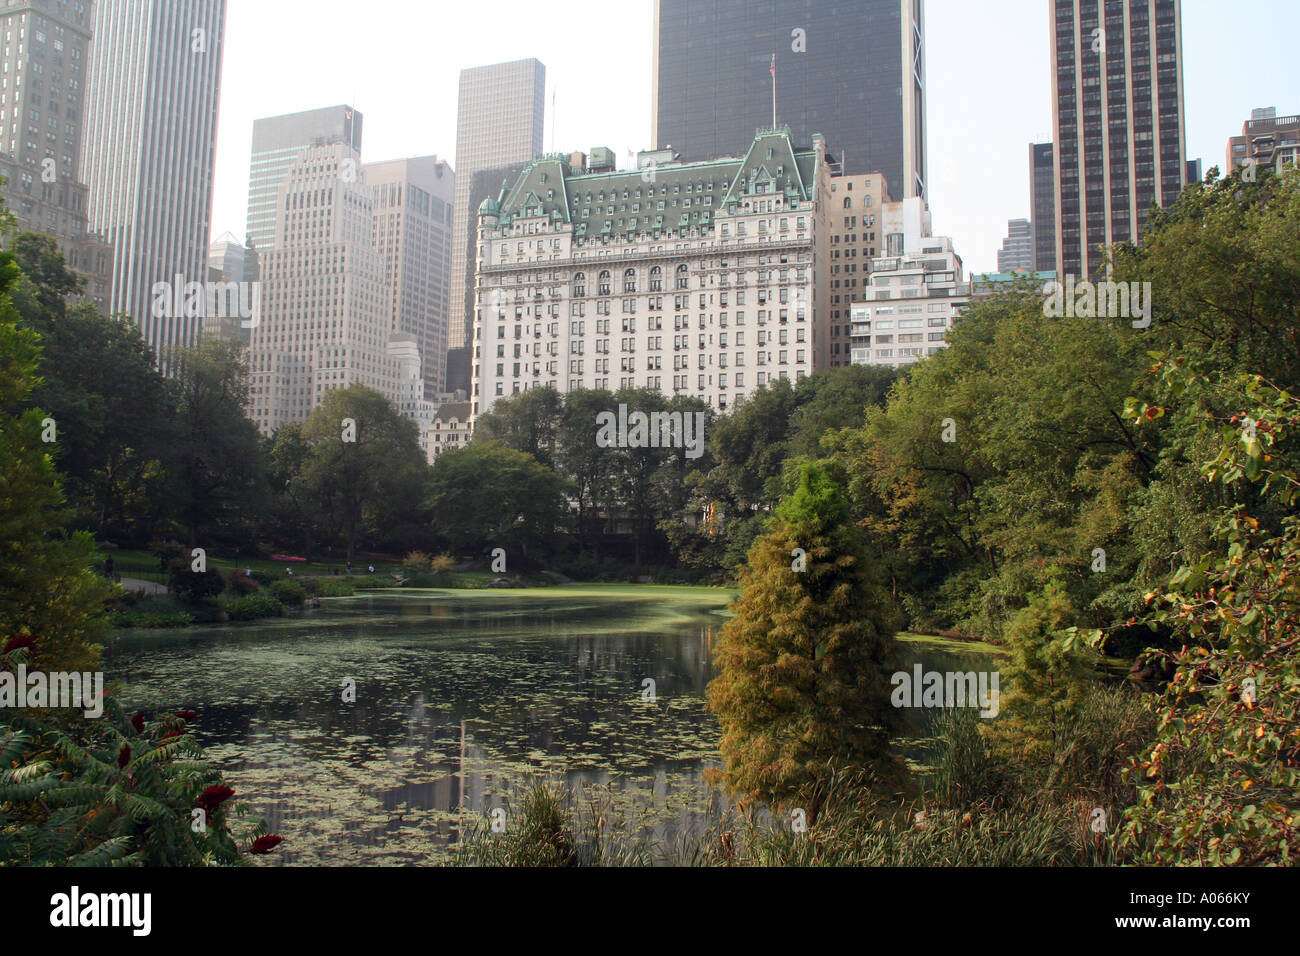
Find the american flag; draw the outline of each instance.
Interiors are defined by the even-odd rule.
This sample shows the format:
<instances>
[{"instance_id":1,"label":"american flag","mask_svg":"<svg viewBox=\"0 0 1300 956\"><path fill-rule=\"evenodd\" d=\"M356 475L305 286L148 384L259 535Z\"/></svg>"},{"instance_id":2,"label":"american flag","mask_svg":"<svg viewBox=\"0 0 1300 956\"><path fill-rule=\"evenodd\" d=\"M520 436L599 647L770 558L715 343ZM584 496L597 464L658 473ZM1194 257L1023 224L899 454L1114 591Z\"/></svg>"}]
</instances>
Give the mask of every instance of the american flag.
<instances>
[{"instance_id":1,"label":"american flag","mask_svg":"<svg viewBox=\"0 0 1300 956\"><path fill-rule=\"evenodd\" d=\"M775 78L776 72L776 67L775 54L773 53L771 57L771 63L770 72L773 78Z\"/></svg>"}]
</instances>

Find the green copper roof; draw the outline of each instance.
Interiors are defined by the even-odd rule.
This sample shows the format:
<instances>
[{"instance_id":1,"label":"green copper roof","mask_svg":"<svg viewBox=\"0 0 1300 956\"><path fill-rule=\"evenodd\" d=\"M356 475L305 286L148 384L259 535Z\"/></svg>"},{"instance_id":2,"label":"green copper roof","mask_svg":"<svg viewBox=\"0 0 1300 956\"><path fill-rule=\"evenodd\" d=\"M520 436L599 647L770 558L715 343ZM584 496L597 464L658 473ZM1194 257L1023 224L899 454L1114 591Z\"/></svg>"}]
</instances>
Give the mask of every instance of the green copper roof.
<instances>
[{"instance_id":1,"label":"green copper roof","mask_svg":"<svg viewBox=\"0 0 1300 956\"><path fill-rule=\"evenodd\" d=\"M647 169L594 173L573 172L566 155L545 156L528 165L495 208L480 207L480 214L499 215L500 225L508 226L516 219L543 216L551 222L571 224L577 238L620 237L645 233L687 233L692 230L709 230L718 215L727 213L729 205L749 196L784 194L790 201L805 202L813 200L813 185L816 181L818 155L815 148L797 149L793 144L789 127L760 129L745 156L695 163L665 165Z\"/></svg>"}]
</instances>

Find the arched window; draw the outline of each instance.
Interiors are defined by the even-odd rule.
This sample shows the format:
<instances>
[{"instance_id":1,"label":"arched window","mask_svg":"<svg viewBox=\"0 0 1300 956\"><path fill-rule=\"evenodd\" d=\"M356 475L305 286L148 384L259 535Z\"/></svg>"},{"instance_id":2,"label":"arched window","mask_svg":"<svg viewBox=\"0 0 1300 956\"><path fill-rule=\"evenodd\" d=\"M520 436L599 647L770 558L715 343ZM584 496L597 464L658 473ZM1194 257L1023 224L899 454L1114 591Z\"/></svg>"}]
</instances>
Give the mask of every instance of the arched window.
<instances>
[{"instance_id":1,"label":"arched window","mask_svg":"<svg viewBox=\"0 0 1300 956\"><path fill-rule=\"evenodd\" d=\"M578 298L585 297L585 273L579 272L573 278L573 297Z\"/></svg>"},{"instance_id":2,"label":"arched window","mask_svg":"<svg viewBox=\"0 0 1300 956\"><path fill-rule=\"evenodd\" d=\"M651 269L650 276L650 292L658 292L663 290L663 282L662 267L656 266Z\"/></svg>"},{"instance_id":3,"label":"arched window","mask_svg":"<svg viewBox=\"0 0 1300 956\"><path fill-rule=\"evenodd\" d=\"M625 271L623 279L623 293L636 293L636 275L634 269L630 268Z\"/></svg>"},{"instance_id":4,"label":"arched window","mask_svg":"<svg viewBox=\"0 0 1300 956\"><path fill-rule=\"evenodd\" d=\"M604 270L599 274L598 281L598 295L611 295L611 276L609 270Z\"/></svg>"},{"instance_id":5,"label":"arched window","mask_svg":"<svg viewBox=\"0 0 1300 956\"><path fill-rule=\"evenodd\" d=\"M852 209L852 197L846 197L843 202L843 209Z\"/></svg>"},{"instance_id":6,"label":"arched window","mask_svg":"<svg viewBox=\"0 0 1300 956\"><path fill-rule=\"evenodd\" d=\"M676 289L683 290L688 288L688 265L682 264L676 268Z\"/></svg>"}]
</instances>

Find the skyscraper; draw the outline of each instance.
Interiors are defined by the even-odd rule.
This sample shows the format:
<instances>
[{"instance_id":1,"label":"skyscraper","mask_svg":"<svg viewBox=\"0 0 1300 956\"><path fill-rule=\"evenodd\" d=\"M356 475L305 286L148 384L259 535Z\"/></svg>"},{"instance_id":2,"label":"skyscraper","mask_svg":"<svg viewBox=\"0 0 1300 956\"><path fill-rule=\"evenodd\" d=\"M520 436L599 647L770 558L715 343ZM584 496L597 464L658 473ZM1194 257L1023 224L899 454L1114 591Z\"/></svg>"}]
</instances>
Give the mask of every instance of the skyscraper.
<instances>
[{"instance_id":1,"label":"skyscraper","mask_svg":"<svg viewBox=\"0 0 1300 956\"><path fill-rule=\"evenodd\" d=\"M87 230L88 187L80 180L79 166L84 117L84 95L93 20L93 3L56 4L51 0L16 0L0 14L4 38L2 63L4 78L0 98L0 174L5 177L4 200L20 228L55 237L69 266L86 280L85 297L106 310L113 258L112 247ZM54 105L42 118L42 94Z\"/></svg>"},{"instance_id":2,"label":"skyscraper","mask_svg":"<svg viewBox=\"0 0 1300 956\"><path fill-rule=\"evenodd\" d=\"M157 350L196 343L202 316L173 314L165 296L155 296L155 284L205 281L211 209L213 172L226 0L102 0L97 4L88 78L83 167L89 191L90 228L103 233L116 250L109 300L110 309L127 313L140 327L144 339Z\"/></svg>"},{"instance_id":3,"label":"skyscraper","mask_svg":"<svg viewBox=\"0 0 1300 956\"><path fill-rule=\"evenodd\" d=\"M1056 157L1057 263L1062 274L1094 278L1105 270L1102 245L1139 240L1152 204L1172 205L1185 184L1185 126L1183 98L1180 0L1051 0L1052 71Z\"/></svg>"},{"instance_id":4,"label":"skyscraper","mask_svg":"<svg viewBox=\"0 0 1300 956\"><path fill-rule=\"evenodd\" d=\"M775 57L776 122L790 126L797 142L808 143L814 133L822 133L843 174L883 173L897 199L926 195L924 0L656 0L652 117L652 138L657 148L673 148L686 162L732 155L750 143L755 127L772 125L772 70Z\"/></svg>"},{"instance_id":5,"label":"skyscraper","mask_svg":"<svg viewBox=\"0 0 1300 956\"><path fill-rule=\"evenodd\" d=\"M1031 202L1031 221L1034 245L1034 271L1056 271L1056 199L1055 176L1055 152L1053 143L1038 143L1029 145Z\"/></svg>"},{"instance_id":6,"label":"skyscraper","mask_svg":"<svg viewBox=\"0 0 1300 956\"><path fill-rule=\"evenodd\" d=\"M402 397L398 360L390 351L391 326L389 305L384 294L383 261L373 247L373 199L359 164L359 154L348 144L313 146L300 151L278 190L276 226L271 248L261 257L260 320L251 330L249 352L251 419L268 436L285 423L303 420L330 389L366 384L399 405Z\"/></svg>"},{"instance_id":7,"label":"skyscraper","mask_svg":"<svg viewBox=\"0 0 1300 956\"><path fill-rule=\"evenodd\" d=\"M425 393L419 397L431 399L444 387L448 327L452 208L455 176L448 164L434 155L365 165L365 178L374 202L373 227L374 247L383 259L386 301L392 333L409 333L417 344Z\"/></svg>"},{"instance_id":8,"label":"skyscraper","mask_svg":"<svg viewBox=\"0 0 1300 956\"><path fill-rule=\"evenodd\" d=\"M544 127L545 66L532 58L461 70L459 87L451 275L453 312L449 330L449 347L460 348L470 342L473 317L473 274L476 258L474 251L477 223L469 204L469 194L476 171L530 161L541 152Z\"/></svg>"},{"instance_id":9,"label":"skyscraper","mask_svg":"<svg viewBox=\"0 0 1300 956\"><path fill-rule=\"evenodd\" d=\"M249 178L246 243L261 252L269 248L274 238L277 190L302 149L310 146L342 143L361 153L363 115L350 106L339 105L331 107L259 119L254 122Z\"/></svg>"},{"instance_id":10,"label":"skyscraper","mask_svg":"<svg viewBox=\"0 0 1300 956\"><path fill-rule=\"evenodd\" d=\"M1005 239L997 257L998 269L999 273L1026 272L1034 271L1034 242L1032 229L1029 219L1017 219L1008 221L1008 235Z\"/></svg>"}]
</instances>

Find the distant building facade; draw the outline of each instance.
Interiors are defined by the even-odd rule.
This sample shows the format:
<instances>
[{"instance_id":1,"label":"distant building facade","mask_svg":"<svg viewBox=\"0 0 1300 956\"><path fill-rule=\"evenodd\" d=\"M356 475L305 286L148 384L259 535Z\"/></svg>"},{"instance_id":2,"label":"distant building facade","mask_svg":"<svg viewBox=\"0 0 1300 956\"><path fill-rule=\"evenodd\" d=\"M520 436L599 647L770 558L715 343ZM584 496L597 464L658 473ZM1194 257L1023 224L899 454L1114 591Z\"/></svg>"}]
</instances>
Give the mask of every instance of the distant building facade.
<instances>
[{"instance_id":1,"label":"distant building facade","mask_svg":"<svg viewBox=\"0 0 1300 956\"><path fill-rule=\"evenodd\" d=\"M851 364L852 333L850 307L868 285L872 261L879 255L881 231L877 220L890 201L887 182L883 174L877 173L835 176L831 181L826 215L829 249L827 262L829 294L829 367L837 367Z\"/></svg>"},{"instance_id":2,"label":"distant building facade","mask_svg":"<svg viewBox=\"0 0 1300 956\"><path fill-rule=\"evenodd\" d=\"M110 310L130 315L165 367L165 350L174 346L196 345L202 316L166 309L167 297L158 295L158 287L206 280L218 106L226 10L226 0L97 0L85 90L86 112L82 165L89 190L89 228L104 236L115 250L108 300Z\"/></svg>"},{"instance_id":3,"label":"distant building facade","mask_svg":"<svg viewBox=\"0 0 1300 956\"><path fill-rule=\"evenodd\" d=\"M470 194L475 175L481 171L530 161L541 153L544 128L545 65L532 58L462 70L459 83L451 271L451 299L453 306L448 339L449 348L461 348L470 344L473 317L472 300L466 294L474 285L476 230L475 207L470 206Z\"/></svg>"},{"instance_id":4,"label":"distant building facade","mask_svg":"<svg viewBox=\"0 0 1300 956\"><path fill-rule=\"evenodd\" d=\"M438 456L446 452L461 449L468 445L471 435L471 404L467 402L446 402L438 406L432 422L426 431L427 439L426 446L427 460L431 465Z\"/></svg>"},{"instance_id":5,"label":"distant building facade","mask_svg":"<svg viewBox=\"0 0 1300 956\"><path fill-rule=\"evenodd\" d=\"M532 162L500 198L487 200L479 210L477 290L471 402L474 417L489 411L496 399L535 388L653 388L667 395L696 396L723 412L772 380L798 381L829 364L826 209L831 177L824 138L815 135L811 149L796 147L789 127L760 129L743 157L696 163L661 162L662 154L643 155L644 169L615 172L595 149L586 171L575 171L567 154Z\"/></svg>"},{"instance_id":6,"label":"distant building facade","mask_svg":"<svg viewBox=\"0 0 1300 956\"><path fill-rule=\"evenodd\" d=\"M250 283L248 293L255 294L255 287L250 287L256 272L250 274L248 249L227 231L210 245L208 256L208 281L212 283ZM255 302L253 313L246 317L239 314L229 314L223 310L216 310L216 314L203 315L201 331L203 336L248 345L250 324L257 319Z\"/></svg>"},{"instance_id":7,"label":"distant building facade","mask_svg":"<svg viewBox=\"0 0 1300 956\"><path fill-rule=\"evenodd\" d=\"M675 149L686 162L729 156L757 127L772 122L772 69L776 74L776 121L790 126L797 142L809 142L814 133L823 135L843 174L882 173L899 198L926 195L927 167L924 19L923 0L655 0L652 117L654 146Z\"/></svg>"},{"instance_id":8,"label":"distant building facade","mask_svg":"<svg viewBox=\"0 0 1300 956\"><path fill-rule=\"evenodd\" d=\"M402 377L402 351L408 370L412 352L418 368L418 351L409 337L392 347L391 308L385 293L383 260L373 247L373 197L364 180L357 151L349 145L337 144L302 149L279 188L275 237L270 248L262 257L260 321L251 329L249 351L251 419L266 436L285 424L304 420L330 390L360 383L378 391L399 408L411 390ZM356 168L355 178L343 173Z\"/></svg>"},{"instance_id":9,"label":"distant building facade","mask_svg":"<svg viewBox=\"0 0 1300 956\"><path fill-rule=\"evenodd\" d=\"M1103 275L1107 264L1102 246L1139 241L1153 203L1168 208L1176 199L1187 181L1180 0L1050 0L1055 146L1057 265L1063 274L1087 278Z\"/></svg>"},{"instance_id":10,"label":"distant building facade","mask_svg":"<svg viewBox=\"0 0 1300 956\"><path fill-rule=\"evenodd\" d=\"M1056 269L1056 210L1055 151L1053 143L1038 143L1029 145L1030 166L1031 224L1033 239L1034 261L1033 269L1037 271L1052 271Z\"/></svg>"},{"instance_id":11,"label":"distant building facade","mask_svg":"<svg viewBox=\"0 0 1300 956\"><path fill-rule=\"evenodd\" d=\"M246 230L246 245L260 253L272 245L275 233L277 191L302 150L310 146L345 144L359 154L362 148L363 115L348 104L329 107L258 119L254 122L249 172Z\"/></svg>"},{"instance_id":12,"label":"distant building facade","mask_svg":"<svg viewBox=\"0 0 1300 956\"><path fill-rule=\"evenodd\" d=\"M448 163L432 156L365 164L365 178L373 198L373 245L382 258L391 332L411 334L418 348L423 384L430 399L445 386L448 328L452 212L455 177Z\"/></svg>"},{"instance_id":13,"label":"distant building facade","mask_svg":"<svg viewBox=\"0 0 1300 956\"><path fill-rule=\"evenodd\" d=\"M1026 219L1017 219L1008 221L1008 233L997 256L998 270L1003 273L1032 272L1035 267L1035 254L1033 230L1030 221Z\"/></svg>"},{"instance_id":14,"label":"distant building facade","mask_svg":"<svg viewBox=\"0 0 1300 956\"><path fill-rule=\"evenodd\" d=\"M1277 172L1300 165L1300 115L1278 116L1275 107L1252 110L1250 119L1243 124L1242 133L1229 139L1226 152L1224 174L1229 174L1244 163L1253 162L1256 168L1266 168Z\"/></svg>"},{"instance_id":15,"label":"distant building facade","mask_svg":"<svg viewBox=\"0 0 1300 956\"><path fill-rule=\"evenodd\" d=\"M956 254L950 238L928 236L928 222L924 235L912 235L913 243L905 243L900 254L882 257L873 262L870 281L860 300L851 307L853 331L853 364L898 367L913 364L947 347L947 334L971 299L971 286L964 278L962 259Z\"/></svg>"},{"instance_id":16,"label":"distant building facade","mask_svg":"<svg viewBox=\"0 0 1300 956\"><path fill-rule=\"evenodd\" d=\"M3 197L20 230L42 233L56 239L69 267L85 281L84 297L107 312L113 263L113 247L88 228L89 190L79 174L85 123L85 98L93 23L93 2L70 4L44 0L17 0L0 10L0 27L5 35L2 50L3 87L0 91L0 173L4 178Z\"/></svg>"}]
</instances>

